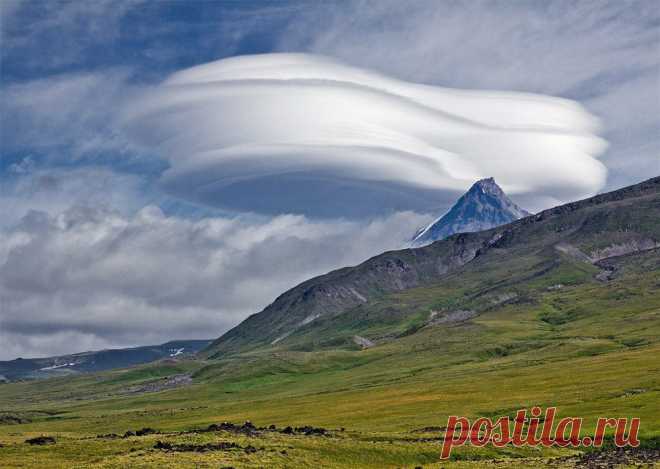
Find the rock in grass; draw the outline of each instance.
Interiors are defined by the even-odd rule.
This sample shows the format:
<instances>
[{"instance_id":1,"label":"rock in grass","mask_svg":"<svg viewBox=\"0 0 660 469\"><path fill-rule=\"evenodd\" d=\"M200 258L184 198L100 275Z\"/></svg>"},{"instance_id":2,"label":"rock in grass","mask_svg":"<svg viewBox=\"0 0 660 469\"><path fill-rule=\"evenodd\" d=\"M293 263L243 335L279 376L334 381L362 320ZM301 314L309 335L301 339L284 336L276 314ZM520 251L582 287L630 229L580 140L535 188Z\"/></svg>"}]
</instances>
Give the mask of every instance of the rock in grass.
<instances>
[{"instance_id":1,"label":"rock in grass","mask_svg":"<svg viewBox=\"0 0 660 469\"><path fill-rule=\"evenodd\" d=\"M42 445L55 444L56 442L55 438L54 437L46 436L40 436L38 437L37 437L25 440L25 443L32 445Z\"/></svg>"},{"instance_id":2,"label":"rock in grass","mask_svg":"<svg viewBox=\"0 0 660 469\"><path fill-rule=\"evenodd\" d=\"M197 452L199 453L211 451L226 451L243 448L239 445L232 442L224 442L201 444L174 444L167 442L159 441L154 445L154 449L156 449L168 452ZM255 452L258 450L250 445L244 449L248 453Z\"/></svg>"},{"instance_id":3,"label":"rock in grass","mask_svg":"<svg viewBox=\"0 0 660 469\"><path fill-rule=\"evenodd\" d=\"M154 429L149 427L146 427L136 431L135 434L137 436L143 436L156 433L158 432Z\"/></svg>"}]
</instances>

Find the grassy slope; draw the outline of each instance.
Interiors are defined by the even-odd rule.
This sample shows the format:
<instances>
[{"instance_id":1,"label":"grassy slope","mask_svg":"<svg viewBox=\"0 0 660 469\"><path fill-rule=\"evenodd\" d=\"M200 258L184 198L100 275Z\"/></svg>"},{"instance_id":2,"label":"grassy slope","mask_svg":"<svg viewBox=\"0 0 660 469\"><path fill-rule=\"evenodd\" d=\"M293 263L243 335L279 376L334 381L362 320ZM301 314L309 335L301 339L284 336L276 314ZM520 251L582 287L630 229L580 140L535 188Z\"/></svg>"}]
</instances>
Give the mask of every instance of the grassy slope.
<instances>
[{"instance_id":1,"label":"grassy slope","mask_svg":"<svg viewBox=\"0 0 660 469\"><path fill-rule=\"evenodd\" d=\"M598 268L561 254L551 264L543 252L524 258L502 257L497 273L476 262L470 270L446 278L441 283L392 294L372 304L358 316L354 310L330 320L323 335L311 330L298 336L286 349L265 349L216 361L167 363L85 377L0 386L0 410L33 419L31 423L0 426L0 467L63 467L101 465L113 467L164 465L185 467L252 466L329 467L438 466L439 442L418 440L439 435L411 432L426 426L443 426L449 413L469 416L510 414L520 407L557 405L562 415L584 416L589 429L598 416L642 416L642 436L652 446L660 434L660 386L658 358L660 348L660 255L657 250L616 259L615 277L606 283L595 280ZM252 439L221 433L155 435L114 440L88 438L100 434L150 426L162 431L181 431L227 420L238 422L247 418L259 425L313 425L348 429L331 437L289 436L269 433ZM484 467L492 457L525 457L506 462L509 467L539 467L539 458L557 455L557 450L541 453L534 449L464 448L455 451L455 457L476 459L450 463L458 467ZM151 449L157 439L176 442L234 441L267 449L250 455L243 452L167 453ZM339 337L358 332L391 338L368 350L330 349L306 352L309 345L330 331L343 331ZM126 395L126 387L184 371L194 373L195 385L163 392ZM431 311L472 308L480 315L465 323L423 326ZM39 434L57 435L57 445L37 447L22 443L27 437ZM547 289L556 283L565 285L559 289Z\"/></svg>"}]
</instances>

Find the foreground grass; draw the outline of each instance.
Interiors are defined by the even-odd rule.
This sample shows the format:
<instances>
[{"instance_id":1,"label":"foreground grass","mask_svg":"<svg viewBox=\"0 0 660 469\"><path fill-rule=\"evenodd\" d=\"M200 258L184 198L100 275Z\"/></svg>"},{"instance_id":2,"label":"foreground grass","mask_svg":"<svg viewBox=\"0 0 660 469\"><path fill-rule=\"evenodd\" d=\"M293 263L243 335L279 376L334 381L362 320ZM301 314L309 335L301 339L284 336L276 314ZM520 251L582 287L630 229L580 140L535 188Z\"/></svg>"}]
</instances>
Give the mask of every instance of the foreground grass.
<instances>
[{"instance_id":1,"label":"foreground grass","mask_svg":"<svg viewBox=\"0 0 660 469\"><path fill-rule=\"evenodd\" d=\"M304 391L305 384L265 385L273 394L265 396L262 388L230 393L222 383L201 384L178 390L130 398L114 398L62 406L48 401L42 411L61 413L34 419L33 423L1 427L0 441L5 445L0 451L2 467L127 467L286 467L433 467L438 461L440 432L432 430L420 434L413 430L444 425L448 414L455 413L471 416L512 414L516 409L533 405L558 405L563 415L584 415L586 428L591 429L597 416L642 416L644 439L648 441L660 432L657 401L659 397L658 380L652 373L657 367L658 345L628 351L542 364L531 363L515 370L505 363L455 366L441 378L430 371L400 383L361 389L355 388L324 393ZM176 434L224 420L239 422L250 419L258 425L322 425L328 428L332 436L311 437L267 432L256 438L225 433ZM513 458L508 467L538 467L540 459L571 452L555 450L542 452L534 448L498 450L465 447L457 449L452 464L458 467L481 467L492 458ZM201 444L216 441L230 441L265 449L249 454L240 449L228 451L169 453L153 449L157 440L179 443ZM118 433L145 427L152 427L166 434L114 439L97 438L97 434ZM53 435L58 440L55 445L36 447L24 443L25 439L44 434ZM626 382L622 384L612 370L626 368ZM629 388L644 391L631 394Z\"/></svg>"}]
</instances>

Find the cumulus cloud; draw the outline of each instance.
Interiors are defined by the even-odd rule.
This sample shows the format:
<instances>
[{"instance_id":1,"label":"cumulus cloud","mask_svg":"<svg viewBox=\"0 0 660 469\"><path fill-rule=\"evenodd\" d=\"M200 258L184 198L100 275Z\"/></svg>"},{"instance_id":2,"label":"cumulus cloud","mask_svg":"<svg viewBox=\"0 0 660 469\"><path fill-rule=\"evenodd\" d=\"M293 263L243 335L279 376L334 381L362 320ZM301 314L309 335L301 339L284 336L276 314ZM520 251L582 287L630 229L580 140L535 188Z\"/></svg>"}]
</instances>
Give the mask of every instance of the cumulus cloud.
<instances>
[{"instance_id":1,"label":"cumulus cloud","mask_svg":"<svg viewBox=\"0 0 660 469\"><path fill-rule=\"evenodd\" d=\"M368 210L381 211L388 206L378 202L399 193L405 209L405 200L421 193L436 205L440 193L462 191L480 177L493 176L511 194L531 194L563 200L590 195L602 186L607 171L595 157L604 149L604 142L593 134L599 124L576 102L546 96L507 92L466 91L408 83L322 57L305 54L266 54L221 60L175 73L157 88L130 106L125 115L127 129L142 143L158 149L171 165L162 178L164 187L181 197L231 209L271 212L288 211L347 215L354 207L345 199L347 193L370 200Z\"/></svg>"},{"instance_id":2,"label":"cumulus cloud","mask_svg":"<svg viewBox=\"0 0 660 469\"><path fill-rule=\"evenodd\" d=\"M312 221L302 216L284 215L262 220L251 218L206 218L196 221L165 215L156 206L147 206L131 217L107 210L78 207L56 214L31 211L14 227L0 232L0 344L0 359L67 353L90 349L158 343L177 338L215 338L250 314L257 312L285 290L310 277L341 266L355 264L382 251L399 247L417 227L429 222L428 217L406 212L368 222L346 221Z\"/></svg>"}]
</instances>

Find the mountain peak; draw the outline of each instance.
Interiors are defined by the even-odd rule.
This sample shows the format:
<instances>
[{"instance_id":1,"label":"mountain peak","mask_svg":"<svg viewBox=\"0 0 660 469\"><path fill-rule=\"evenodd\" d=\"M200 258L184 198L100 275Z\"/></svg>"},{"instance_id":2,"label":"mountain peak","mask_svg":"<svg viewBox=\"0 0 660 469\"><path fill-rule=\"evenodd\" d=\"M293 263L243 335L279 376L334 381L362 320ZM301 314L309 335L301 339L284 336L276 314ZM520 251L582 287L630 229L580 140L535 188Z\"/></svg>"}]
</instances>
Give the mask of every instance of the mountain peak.
<instances>
[{"instance_id":1,"label":"mountain peak","mask_svg":"<svg viewBox=\"0 0 660 469\"><path fill-rule=\"evenodd\" d=\"M492 177L487 177L489 178L484 178L479 180L475 182L473 186L482 186L493 185L497 186L497 185L494 178Z\"/></svg>"},{"instance_id":2,"label":"mountain peak","mask_svg":"<svg viewBox=\"0 0 660 469\"><path fill-rule=\"evenodd\" d=\"M468 192L479 190L483 192L498 196L506 196L501 188L495 181L493 177L481 179L474 183Z\"/></svg>"},{"instance_id":3,"label":"mountain peak","mask_svg":"<svg viewBox=\"0 0 660 469\"><path fill-rule=\"evenodd\" d=\"M492 228L518 219L529 215L529 213L512 202L492 177L477 180L464 195L460 197L454 206L445 214L416 235L412 241L413 245L418 246L430 243L460 232L473 232Z\"/></svg>"}]
</instances>

